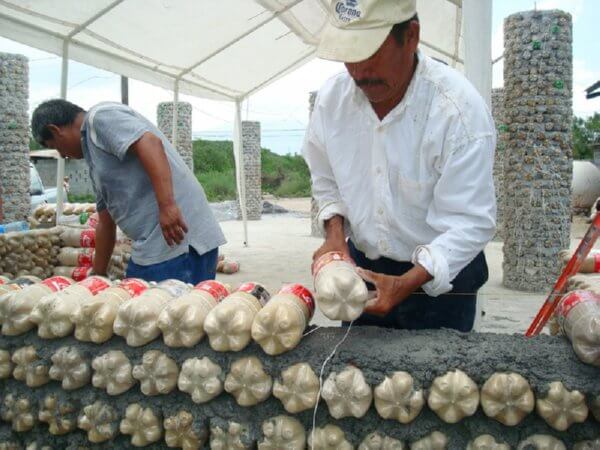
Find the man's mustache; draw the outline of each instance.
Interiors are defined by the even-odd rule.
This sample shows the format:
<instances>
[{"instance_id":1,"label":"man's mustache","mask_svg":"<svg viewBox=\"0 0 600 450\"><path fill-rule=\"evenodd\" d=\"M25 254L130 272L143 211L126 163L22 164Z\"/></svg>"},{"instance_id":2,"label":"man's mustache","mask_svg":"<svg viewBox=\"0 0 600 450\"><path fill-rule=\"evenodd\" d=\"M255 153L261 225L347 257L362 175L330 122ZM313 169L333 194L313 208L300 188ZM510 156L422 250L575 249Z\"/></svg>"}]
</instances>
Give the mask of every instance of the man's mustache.
<instances>
[{"instance_id":1,"label":"man's mustache","mask_svg":"<svg viewBox=\"0 0 600 450\"><path fill-rule=\"evenodd\" d=\"M387 84L383 79L371 78L364 78L359 80L355 80L357 86L361 87L368 86L373 86L382 85L387 86Z\"/></svg>"}]
</instances>

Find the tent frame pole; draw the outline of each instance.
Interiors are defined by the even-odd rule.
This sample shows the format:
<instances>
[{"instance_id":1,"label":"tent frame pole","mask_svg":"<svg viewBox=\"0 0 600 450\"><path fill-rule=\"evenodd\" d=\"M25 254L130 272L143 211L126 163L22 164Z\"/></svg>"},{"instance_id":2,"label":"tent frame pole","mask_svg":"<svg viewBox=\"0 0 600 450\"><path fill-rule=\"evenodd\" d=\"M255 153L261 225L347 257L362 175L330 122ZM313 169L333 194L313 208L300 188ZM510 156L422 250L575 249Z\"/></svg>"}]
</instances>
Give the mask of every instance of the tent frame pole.
<instances>
[{"instance_id":1,"label":"tent frame pole","mask_svg":"<svg viewBox=\"0 0 600 450\"><path fill-rule=\"evenodd\" d=\"M239 205L243 222L244 242L243 240L244 247L248 247L249 243L248 238L247 215L246 193L245 190L246 186L245 171L243 156L243 138L242 131L241 108L241 104L244 98L240 98L235 100L235 115L233 141L233 147L236 165L237 182Z\"/></svg>"},{"instance_id":2,"label":"tent frame pole","mask_svg":"<svg viewBox=\"0 0 600 450\"><path fill-rule=\"evenodd\" d=\"M59 225L60 218L64 209L64 195L63 185L65 169L65 159L60 155L57 161L56 189L57 187L56 210L56 225ZM69 43L70 39L66 38L63 42L61 76L61 98L66 100L67 96L68 73L69 67Z\"/></svg>"},{"instance_id":3,"label":"tent frame pole","mask_svg":"<svg viewBox=\"0 0 600 450\"><path fill-rule=\"evenodd\" d=\"M172 136L171 143L177 152L178 130L178 111L179 89L179 82L180 78L178 76L175 80L174 89L173 105L172 118Z\"/></svg>"}]
</instances>

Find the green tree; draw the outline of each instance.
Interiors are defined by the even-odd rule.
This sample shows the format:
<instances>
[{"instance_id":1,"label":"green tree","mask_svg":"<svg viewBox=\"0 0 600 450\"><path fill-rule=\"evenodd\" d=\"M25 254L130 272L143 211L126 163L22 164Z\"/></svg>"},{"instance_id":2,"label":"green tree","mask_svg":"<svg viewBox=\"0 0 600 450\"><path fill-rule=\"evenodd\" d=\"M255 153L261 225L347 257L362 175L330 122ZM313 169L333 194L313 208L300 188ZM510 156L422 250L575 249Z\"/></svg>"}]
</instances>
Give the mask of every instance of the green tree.
<instances>
[{"instance_id":1,"label":"green tree","mask_svg":"<svg viewBox=\"0 0 600 450\"><path fill-rule=\"evenodd\" d=\"M573 123L573 155L574 159L593 159L593 151L592 144L596 143L600 143L600 113L595 113L594 115L584 119L580 117L575 117Z\"/></svg>"}]
</instances>

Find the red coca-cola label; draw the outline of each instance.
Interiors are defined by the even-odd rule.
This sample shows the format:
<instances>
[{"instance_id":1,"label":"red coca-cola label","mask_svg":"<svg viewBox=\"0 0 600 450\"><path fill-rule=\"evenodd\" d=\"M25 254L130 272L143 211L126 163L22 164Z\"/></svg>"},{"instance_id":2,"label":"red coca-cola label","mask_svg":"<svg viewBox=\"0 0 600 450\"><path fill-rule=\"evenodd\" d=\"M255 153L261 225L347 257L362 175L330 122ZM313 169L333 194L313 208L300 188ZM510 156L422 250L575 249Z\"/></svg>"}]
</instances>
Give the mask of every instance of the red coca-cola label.
<instances>
[{"instance_id":1,"label":"red coca-cola label","mask_svg":"<svg viewBox=\"0 0 600 450\"><path fill-rule=\"evenodd\" d=\"M99 217L98 213L93 213L89 218L87 222L87 225L91 228L96 229L99 221Z\"/></svg>"},{"instance_id":2,"label":"red coca-cola label","mask_svg":"<svg viewBox=\"0 0 600 450\"><path fill-rule=\"evenodd\" d=\"M82 248L80 252L78 253L77 264L80 267L91 267L93 263L94 249L92 248Z\"/></svg>"},{"instance_id":3,"label":"red coca-cola label","mask_svg":"<svg viewBox=\"0 0 600 450\"><path fill-rule=\"evenodd\" d=\"M583 303L587 303L596 302L600 304L600 295L589 291L581 290L576 290L578 291L573 291L564 296L557 307L555 312L555 316L560 320L566 318L571 310L576 306Z\"/></svg>"},{"instance_id":4,"label":"red coca-cola label","mask_svg":"<svg viewBox=\"0 0 600 450\"><path fill-rule=\"evenodd\" d=\"M271 296L269 292L261 285L257 283L253 282L248 282L241 285L237 290L238 291L244 292L248 293L256 298L260 303L263 306L268 302Z\"/></svg>"},{"instance_id":5,"label":"red coca-cola label","mask_svg":"<svg viewBox=\"0 0 600 450\"><path fill-rule=\"evenodd\" d=\"M594 259L594 273L600 273L600 253L597 253L593 255Z\"/></svg>"},{"instance_id":6,"label":"red coca-cola label","mask_svg":"<svg viewBox=\"0 0 600 450\"><path fill-rule=\"evenodd\" d=\"M336 261L343 261L347 262L352 265L355 265L354 261L346 255L340 252L329 252L322 255L313 265L312 273L314 277L325 265L331 262Z\"/></svg>"},{"instance_id":7,"label":"red coca-cola label","mask_svg":"<svg viewBox=\"0 0 600 450\"><path fill-rule=\"evenodd\" d=\"M88 229L90 230L85 230L80 233L80 246L83 248L94 248L95 246L95 230L93 229Z\"/></svg>"},{"instance_id":8,"label":"red coca-cola label","mask_svg":"<svg viewBox=\"0 0 600 450\"><path fill-rule=\"evenodd\" d=\"M222 283L214 280L206 280L198 284L193 288L196 290L204 291L208 293L214 298L217 303L221 301L230 294L227 289Z\"/></svg>"},{"instance_id":9,"label":"red coca-cola label","mask_svg":"<svg viewBox=\"0 0 600 450\"><path fill-rule=\"evenodd\" d=\"M86 288L94 295L95 295L111 286L110 283L105 279L101 277L95 276L91 276L79 282L78 284ZM79 268L85 270L91 270L91 268Z\"/></svg>"},{"instance_id":10,"label":"red coca-cola label","mask_svg":"<svg viewBox=\"0 0 600 450\"><path fill-rule=\"evenodd\" d=\"M117 286L128 292L132 298L136 297L142 293L148 288L148 284L144 281L140 279L133 278L129 278L121 281Z\"/></svg>"},{"instance_id":11,"label":"red coca-cola label","mask_svg":"<svg viewBox=\"0 0 600 450\"><path fill-rule=\"evenodd\" d=\"M65 277L59 276L53 276L42 281L41 285L42 284L48 287L53 292L57 292L64 289L72 284L72 281Z\"/></svg>"},{"instance_id":12,"label":"red coca-cola label","mask_svg":"<svg viewBox=\"0 0 600 450\"><path fill-rule=\"evenodd\" d=\"M299 284L293 284L282 287L279 293L284 293L291 294L295 296L303 302L307 307L309 311L309 321L312 317L315 309L315 301L313 296L310 290Z\"/></svg>"},{"instance_id":13,"label":"red coca-cola label","mask_svg":"<svg viewBox=\"0 0 600 450\"><path fill-rule=\"evenodd\" d=\"M92 268L90 267L75 267L71 273L72 280L79 281L77 282L82 281L88 277L92 270Z\"/></svg>"}]
</instances>

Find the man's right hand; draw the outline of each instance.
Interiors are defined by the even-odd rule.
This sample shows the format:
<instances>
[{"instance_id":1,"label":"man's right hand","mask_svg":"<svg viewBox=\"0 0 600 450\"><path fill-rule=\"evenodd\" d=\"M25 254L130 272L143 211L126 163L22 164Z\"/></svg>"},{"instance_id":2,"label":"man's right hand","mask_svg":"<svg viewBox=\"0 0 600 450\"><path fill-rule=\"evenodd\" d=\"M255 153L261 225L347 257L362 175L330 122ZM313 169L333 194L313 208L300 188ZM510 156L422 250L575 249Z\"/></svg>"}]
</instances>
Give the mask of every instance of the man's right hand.
<instances>
[{"instance_id":1,"label":"man's right hand","mask_svg":"<svg viewBox=\"0 0 600 450\"><path fill-rule=\"evenodd\" d=\"M349 257L350 257L349 248L345 238L344 227L344 218L341 216L335 216L325 222L325 227L326 237L325 241L320 248L315 251L313 255L313 265L316 260L324 254L330 252L339 252Z\"/></svg>"},{"instance_id":2,"label":"man's right hand","mask_svg":"<svg viewBox=\"0 0 600 450\"><path fill-rule=\"evenodd\" d=\"M324 243L314 252L313 257L313 263L320 258L323 254L331 252L339 252L347 256L350 256L349 248L347 242L343 240L326 239Z\"/></svg>"}]
</instances>

